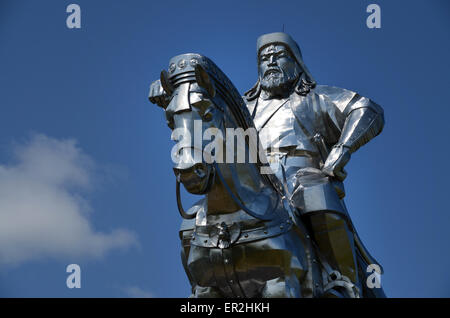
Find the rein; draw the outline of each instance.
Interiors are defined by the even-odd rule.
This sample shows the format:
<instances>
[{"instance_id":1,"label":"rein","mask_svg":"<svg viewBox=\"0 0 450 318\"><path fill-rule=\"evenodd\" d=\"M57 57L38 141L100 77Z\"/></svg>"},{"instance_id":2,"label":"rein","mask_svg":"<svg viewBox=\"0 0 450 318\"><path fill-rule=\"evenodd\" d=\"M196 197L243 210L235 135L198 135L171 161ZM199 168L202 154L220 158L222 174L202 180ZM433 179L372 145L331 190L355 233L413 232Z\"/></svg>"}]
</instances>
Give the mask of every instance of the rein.
<instances>
[{"instance_id":1,"label":"rein","mask_svg":"<svg viewBox=\"0 0 450 318\"><path fill-rule=\"evenodd\" d=\"M258 215L254 212L246 207L244 202L233 193L231 189L226 182L216 162L214 162L214 170L217 171L220 180L224 186L226 190L233 200L244 212L253 217L260 220L264 221L268 221L273 220L273 218L267 217L262 217ZM275 207L278 205L279 201L279 197L277 194L277 202L275 206Z\"/></svg>"},{"instance_id":2,"label":"rein","mask_svg":"<svg viewBox=\"0 0 450 318\"><path fill-rule=\"evenodd\" d=\"M180 179L180 175L178 174L176 177L176 197L178 210L181 216L185 219L192 219L196 217L197 213L198 212L191 214L187 213L183 208L181 200L180 187L180 183L181 183Z\"/></svg>"},{"instance_id":3,"label":"rein","mask_svg":"<svg viewBox=\"0 0 450 318\"><path fill-rule=\"evenodd\" d=\"M260 216L256 213L245 206L245 204L239 197L234 194L229 186L226 182L216 162L214 162L214 168L212 173L217 173L219 178L227 192L236 204L246 213L254 218L258 219L262 221L269 221L274 219L270 217L264 217ZM197 212L190 214L185 211L182 205L181 199L180 186L181 181L180 180L180 175L177 175L176 180L176 194L177 204L178 210L181 216L185 219L191 219L196 218ZM277 194L277 200L275 206L279 206L278 205L280 198Z\"/></svg>"}]
</instances>

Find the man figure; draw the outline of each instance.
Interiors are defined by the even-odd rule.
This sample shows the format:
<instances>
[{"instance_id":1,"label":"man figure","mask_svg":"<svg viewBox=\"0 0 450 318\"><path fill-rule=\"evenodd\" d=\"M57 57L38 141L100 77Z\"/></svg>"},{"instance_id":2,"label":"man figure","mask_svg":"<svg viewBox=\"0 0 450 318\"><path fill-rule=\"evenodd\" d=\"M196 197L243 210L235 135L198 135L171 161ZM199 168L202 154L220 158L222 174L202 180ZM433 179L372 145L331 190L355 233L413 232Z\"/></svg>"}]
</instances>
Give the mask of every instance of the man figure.
<instances>
[{"instance_id":1,"label":"man figure","mask_svg":"<svg viewBox=\"0 0 450 318\"><path fill-rule=\"evenodd\" d=\"M381 132L384 124L383 110L380 106L352 91L334 87L317 85L303 62L301 52L296 42L287 34L279 32L262 35L257 41L258 81L245 95L247 106L254 119L255 126L259 133L270 163L278 178L285 184L292 203L299 215L309 226L319 250L332 268L336 269L361 289L360 277L364 277L367 264L376 264L359 240L343 201L345 194L342 182L347 175L343 168L355 151Z\"/></svg>"}]
</instances>

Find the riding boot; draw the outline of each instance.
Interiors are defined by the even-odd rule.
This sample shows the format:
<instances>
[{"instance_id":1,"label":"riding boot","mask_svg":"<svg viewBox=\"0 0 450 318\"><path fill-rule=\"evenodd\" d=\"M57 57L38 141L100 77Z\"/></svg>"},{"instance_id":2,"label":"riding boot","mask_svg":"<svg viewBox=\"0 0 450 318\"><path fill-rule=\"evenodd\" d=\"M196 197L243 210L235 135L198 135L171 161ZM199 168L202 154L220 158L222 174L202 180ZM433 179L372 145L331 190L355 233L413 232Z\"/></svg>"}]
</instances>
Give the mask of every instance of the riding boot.
<instances>
[{"instance_id":1,"label":"riding boot","mask_svg":"<svg viewBox=\"0 0 450 318\"><path fill-rule=\"evenodd\" d=\"M338 270L343 275L349 278L355 286L359 287L357 267L353 234L349 229L347 222L344 217L332 212L320 212L312 213L309 218L314 238L319 250L328 262L331 267Z\"/></svg>"}]
</instances>

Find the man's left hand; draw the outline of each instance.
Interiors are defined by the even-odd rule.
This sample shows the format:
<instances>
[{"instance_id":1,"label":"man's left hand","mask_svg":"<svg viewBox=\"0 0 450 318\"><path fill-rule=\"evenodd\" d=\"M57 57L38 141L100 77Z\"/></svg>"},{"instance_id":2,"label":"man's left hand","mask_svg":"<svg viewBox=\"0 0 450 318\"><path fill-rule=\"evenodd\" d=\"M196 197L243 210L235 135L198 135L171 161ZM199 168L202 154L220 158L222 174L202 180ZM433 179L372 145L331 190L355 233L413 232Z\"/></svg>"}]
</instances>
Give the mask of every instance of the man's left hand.
<instances>
[{"instance_id":1,"label":"man's left hand","mask_svg":"<svg viewBox=\"0 0 450 318\"><path fill-rule=\"evenodd\" d=\"M340 181L342 181L346 178L347 174L345 170L343 169L344 167L350 159L351 156L349 148L342 145L343 144L339 144L334 146L329 154L325 163L322 169L324 173L335 178Z\"/></svg>"}]
</instances>

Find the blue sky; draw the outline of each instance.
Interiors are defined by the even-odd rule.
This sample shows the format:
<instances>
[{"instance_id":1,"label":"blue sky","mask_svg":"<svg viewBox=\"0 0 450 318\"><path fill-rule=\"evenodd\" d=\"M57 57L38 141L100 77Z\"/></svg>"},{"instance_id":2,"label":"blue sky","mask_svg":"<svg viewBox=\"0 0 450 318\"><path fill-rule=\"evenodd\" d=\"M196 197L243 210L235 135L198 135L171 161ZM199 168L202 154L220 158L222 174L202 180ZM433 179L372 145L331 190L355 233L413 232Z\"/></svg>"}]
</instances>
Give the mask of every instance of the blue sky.
<instances>
[{"instance_id":1,"label":"blue sky","mask_svg":"<svg viewBox=\"0 0 450 318\"><path fill-rule=\"evenodd\" d=\"M213 59L242 93L254 84L257 72L255 50L256 38L262 34L281 30L282 26L299 42L306 65L319 83L347 88L371 98L384 108L386 123L383 133L355 154L346 169L347 206L364 243L385 269L382 282L388 297L450 297L450 244L449 172L447 168L450 107L447 96L450 67L450 4L446 1L264 1L3 1L0 6L0 86L2 115L0 123L0 297L184 297L189 295L189 285L179 258L178 229L181 221L176 208L170 150L173 145L161 110L147 101L148 88L172 56L189 52L201 53ZM66 288L66 265L79 263L82 273L82 289ZM81 6L82 27L78 30L66 28L66 8L72 2ZM366 6L376 2L381 8L382 29L367 29L366 24ZM184 193L185 206L198 198Z\"/></svg>"}]
</instances>

